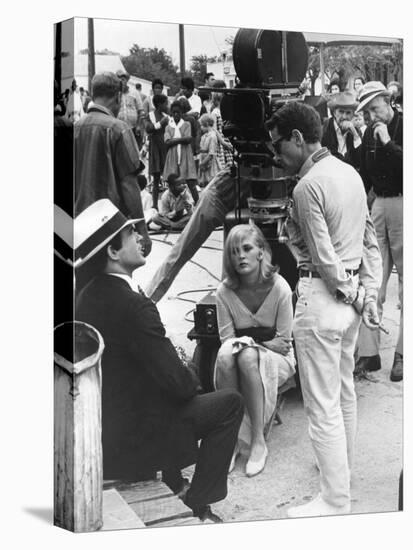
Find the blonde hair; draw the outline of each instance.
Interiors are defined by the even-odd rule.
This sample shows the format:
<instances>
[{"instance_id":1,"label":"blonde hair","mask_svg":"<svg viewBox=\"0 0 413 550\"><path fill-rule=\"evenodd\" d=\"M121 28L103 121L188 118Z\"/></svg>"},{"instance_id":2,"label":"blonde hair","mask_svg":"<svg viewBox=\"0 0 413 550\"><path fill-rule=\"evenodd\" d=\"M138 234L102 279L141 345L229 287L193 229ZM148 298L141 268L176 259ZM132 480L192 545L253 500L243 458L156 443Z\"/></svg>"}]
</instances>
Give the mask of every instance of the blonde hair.
<instances>
[{"instance_id":1,"label":"blonde hair","mask_svg":"<svg viewBox=\"0 0 413 550\"><path fill-rule=\"evenodd\" d=\"M214 125L214 118L210 115L206 113L204 113L199 119L199 124L202 126L208 126L213 127Z\"/></svg>"},{"instance_id":2,"label":"blonde hair","mask_svg":"<svg viewBox=\"0 0 413 550\"><path fill-rule=\"evenodd\" d=\"M225 240L223 262L226 278L223 283L228 287L233 289L239 287L240 283L240 278L233 265L232 260L232 250L240 246L244 239L251 237L255 245L261 249L263 253L263 257L260 264L261 277L265 280L274 279L275 275L278 270L278 267L273 266L271 261L272 255L270 247L262 232L254 223L250 222L249 224L240 224L233 227L230 231Z\"/></svg>"}]
</instances>

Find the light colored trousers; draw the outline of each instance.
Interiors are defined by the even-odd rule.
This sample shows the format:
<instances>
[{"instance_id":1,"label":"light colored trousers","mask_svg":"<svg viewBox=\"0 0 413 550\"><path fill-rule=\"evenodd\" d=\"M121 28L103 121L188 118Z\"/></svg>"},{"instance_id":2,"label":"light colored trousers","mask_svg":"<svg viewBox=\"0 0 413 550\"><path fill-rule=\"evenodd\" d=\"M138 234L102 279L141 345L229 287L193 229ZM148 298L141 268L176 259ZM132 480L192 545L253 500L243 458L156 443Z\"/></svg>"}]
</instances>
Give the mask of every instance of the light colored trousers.
<instances>
[{"instance_id":1,"label":"light colored trousers","mask_svg":"<svg viewBox=\"0 0 413 550\"><path fill-rule=\"evenodd\" d=\"M183 231L165 259L154 275L152 279L145 290L147 295L155 302L158 302L164 295L172 284L176 276L187 261L189 261L211 234L213 230L224 223L225 216L230 209L223 202L220 198L220 193L213 182L210 182L201 195L198 203L189 221Z\"/></svg>"},{"instance_id":2,"label":"light colored trousers","mask_svg":"<svg viewBox=\"0 0 413 550\"><path fill-rule=\"evenodd\" d=\"M360 324L361 318L352 306L337 301L320 278L301 277L297 286L298 299L294 318L293 331L305 409L309 423L309 434L312 442L320 472L321 495L324 500L334 506L342 506L350 503L350 472L353 459L357 420L357 404L353 378L354 362L354 351Z\"/></svg>"},{"instance_id":3,"label":"light colored trousers","mask_svg":"<svg viewBox=\"0 0 413 550\"><path fill-rule=\"evenodd\" d=\"M382 257L383 271L383 277L381 287L378 296L378 312L380 319L382 318L384 303L385 303L388 281L391 274L393 265L395 265L398 273L399 289L399 299L401 307L401 312L399 332L396 351L403 356L403 196L387 198L377 197L373 203L371 215L375 228ZM368 357L379 354L380 338L380 330L373 331L362 325L359 336L358 345L357 356Z\"/></svg>"}]
</instances>

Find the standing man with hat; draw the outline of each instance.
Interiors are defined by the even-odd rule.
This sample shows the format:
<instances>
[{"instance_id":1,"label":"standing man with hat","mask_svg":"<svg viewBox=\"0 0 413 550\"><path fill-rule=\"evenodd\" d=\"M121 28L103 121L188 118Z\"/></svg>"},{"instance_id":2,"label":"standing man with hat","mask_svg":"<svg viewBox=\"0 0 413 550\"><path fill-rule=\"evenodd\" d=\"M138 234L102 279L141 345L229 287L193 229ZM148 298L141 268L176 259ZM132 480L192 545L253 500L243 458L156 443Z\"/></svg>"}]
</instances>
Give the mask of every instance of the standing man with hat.
<instances>
[{"instance_id":1,"label":"standing man with hat","mask_svg":"<svg viewBox=\"0 0 413 550\"><path fill-rule=\"evenodd\" d=\"M328 107L333 115L326 122L323 129L322 145L328 148L333 155L340 159L350 164L358 170L360 166L360 154L361 138L356 128L353 123L354 114L358 104L351 92L345 91L333 95L328 103Z\"/></svg>"},{"instance_id":2,"label":"standing man with hat","mask_svg":"<svg viewBox=\"0 0 413 550\"><path fill-rule=\"evenodd\" d=\"M165 335L165 330L155 304L144 295L132 276L134 271L145 264L141 236L135 232L134 224L140 220L129 220L106 198L91 205L76 218L74 233L76 267L91 261L97 274L79 294L76 304L76 319L92 325L103 335L105 346L102 361L102 433L104 478L136 480L147 477L154 471L163 470L163 479L174 492L181 495L184 501L201 520L223 521L210 510L211 503L224 499L227 493L227 476L243 413L242 395L233 390L224 390L198 396L199 383L192 371L182 364L172 343ZM181 474L181 469L195 463L195 469L190 486L183 496L186 483Z\"/></svg>"},{"instance_id":3,"label":"standing man with hat","mask_svg":"<svg viewBox=\"0 0 413 550\"><path fill-rule=\"evenodd\" d=\"M369 214L362 180L354 168L331 155L327 148L321 146L321 124L319 116L313 107L297 102L291 102L280 108L266 124L272 135L275 157L289 175L298 174L299 180L293 191L293 205L288 223L290 242L296 252L299 275L297 290L298 300L296 306L293 330L305 409L309 424L309 432L320 473L321 492L312 502L289 509L287 513L289 517L317 516L350 513L350 474L353 460L357 417L357 403L353 379L354 353L361 317L369 328L378 330L377 294L381 278L381 261L377 241Z\"/></svg>"},{"instance_id":4,"label":"standing man with hat","mask_svg":"<svg viewBox=\"0 0 413 550\"><path fill-rule=\"evenodd\" d=\"M371 215L376 231L383 262L383 279L378 298L378 313L382 316L388 281L394 264L396 267L399 280L399 298L401 306L401 314L399 332L390 378L394 382L403 380L403 117L402 113L392 107L390 93L381 82L373 81L366 83L361 91L358 111L363 110L369 113L370 123L364 134L361 149L361 173L367 193L372 187L376 197L372 205ZM362 327L359 338L358 351L359 358L356 365L356 372L375 371L381 368L379 349L380 342L379 333L367 331Z\"/></svg>"},{"instance_id":5,"label":"standing man with hat","mask_svg":"<svg viewBox=\"0 0 413 550\"><path fill-rule=\"evenodd\" d=\"M138 148L131 129L127 124L117 118L121 104L121 84L119 79L114 73L106 72L94 75L92 82L93 105L89 107L87 115L74 124L75 204L75 216L79 214L92 203L101 198L108 198L127 216L134 218L143 218L140 190L137 180L137 176L144 166L140 159ZM151 243L144 221L138 223L143 239L145 255L150 253Z\"/></svg>"}]
</instances>

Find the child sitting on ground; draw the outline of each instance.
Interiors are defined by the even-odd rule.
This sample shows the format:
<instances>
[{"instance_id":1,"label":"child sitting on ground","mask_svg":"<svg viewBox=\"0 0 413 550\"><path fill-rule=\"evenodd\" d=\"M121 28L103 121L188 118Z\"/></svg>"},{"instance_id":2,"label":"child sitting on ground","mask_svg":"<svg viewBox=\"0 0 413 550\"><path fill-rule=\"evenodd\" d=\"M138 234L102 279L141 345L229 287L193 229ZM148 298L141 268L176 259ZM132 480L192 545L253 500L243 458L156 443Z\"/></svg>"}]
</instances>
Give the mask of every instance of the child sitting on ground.
<instances>
[{"instance_id":1,"label":"child sitting on ground","mask_svg":"<svg viewBox=\"0 0 413 550\"><path fill-rule=\"evenodd\" d=\"M160 201L159 209L159 213L153 217L153 222L165 229L169 229L180 230L184 228L190 217L193 211L193 200L186 184L177 174L170 174L167 179L168 184L168 188L163 194Z\"/></svg>"}]
</instances>

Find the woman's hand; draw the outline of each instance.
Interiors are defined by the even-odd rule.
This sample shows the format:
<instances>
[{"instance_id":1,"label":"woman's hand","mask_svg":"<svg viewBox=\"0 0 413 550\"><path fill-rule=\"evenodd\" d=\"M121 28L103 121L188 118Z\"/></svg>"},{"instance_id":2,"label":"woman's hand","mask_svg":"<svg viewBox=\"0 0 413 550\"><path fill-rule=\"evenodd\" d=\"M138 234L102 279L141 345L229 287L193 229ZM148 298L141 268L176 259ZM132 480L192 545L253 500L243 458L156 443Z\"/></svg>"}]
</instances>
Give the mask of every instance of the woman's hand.
<instances>
[{"instance_id":1,"label":"woman's hand","mask_svg":"<svg viewBox=\"0 0 413 550\"><path fill-rule=\"evenodd\" d=\"M288 354L291 349L292 345L292 338L289 338L281 336L277 336L269 342L263 342L264 346L273 351L279 353L285 356Z\"/></svg>"}]
</instances>

